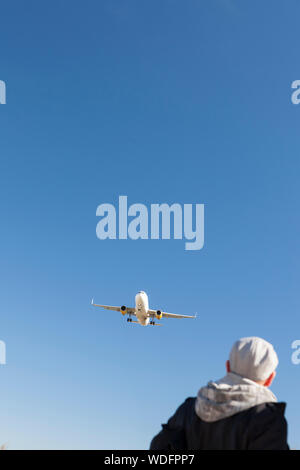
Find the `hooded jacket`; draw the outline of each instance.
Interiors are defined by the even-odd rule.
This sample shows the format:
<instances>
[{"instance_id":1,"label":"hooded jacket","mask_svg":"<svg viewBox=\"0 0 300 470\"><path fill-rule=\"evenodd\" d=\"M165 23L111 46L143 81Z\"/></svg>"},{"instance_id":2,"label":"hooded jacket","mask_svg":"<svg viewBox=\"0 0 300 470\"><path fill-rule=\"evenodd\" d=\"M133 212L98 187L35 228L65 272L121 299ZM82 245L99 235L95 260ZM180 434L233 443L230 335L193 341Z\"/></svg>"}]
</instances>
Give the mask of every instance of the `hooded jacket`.
<instances>
[{"instance_id":1,"label":"hooded jacket","mask_svg":"<svg viewBox=\"0 0 300 470\"><path fill-rule=\"evenodd\" d=\"M197 397L187 399L177 410L167 423L162 426L162 431L151 441L150 450L263 450L285 450L289 448L287 442L287 425L284 415L286 403L278 403L275 395L266 387L257 384L257 383L233 373L229 373L218 382L210 382L199 390Z\"/></svg>"}]
</instances>

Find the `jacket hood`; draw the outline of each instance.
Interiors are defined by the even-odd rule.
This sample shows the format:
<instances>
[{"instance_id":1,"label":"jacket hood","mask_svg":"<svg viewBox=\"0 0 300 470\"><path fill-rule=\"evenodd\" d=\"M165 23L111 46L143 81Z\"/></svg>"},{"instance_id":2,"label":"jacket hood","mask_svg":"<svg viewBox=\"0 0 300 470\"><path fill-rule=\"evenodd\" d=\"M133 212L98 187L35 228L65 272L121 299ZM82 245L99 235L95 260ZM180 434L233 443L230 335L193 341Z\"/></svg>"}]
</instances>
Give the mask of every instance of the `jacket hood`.
<instances>
[{"instance_id":1,"label":"jacket hood","mask_svg":"<svg viewBox=\"0 0 300 470\"><path fill-rule=\"evenodd\" d=\"M269 402L277 402L277 399L270 389L258 384L251 380L240 376L231 372L217 382L208 382L207 386L200 388L195 404L195 411L199 418L207 422L214 422L228 417L257 405Z\"/></svg>"}]
</instances>

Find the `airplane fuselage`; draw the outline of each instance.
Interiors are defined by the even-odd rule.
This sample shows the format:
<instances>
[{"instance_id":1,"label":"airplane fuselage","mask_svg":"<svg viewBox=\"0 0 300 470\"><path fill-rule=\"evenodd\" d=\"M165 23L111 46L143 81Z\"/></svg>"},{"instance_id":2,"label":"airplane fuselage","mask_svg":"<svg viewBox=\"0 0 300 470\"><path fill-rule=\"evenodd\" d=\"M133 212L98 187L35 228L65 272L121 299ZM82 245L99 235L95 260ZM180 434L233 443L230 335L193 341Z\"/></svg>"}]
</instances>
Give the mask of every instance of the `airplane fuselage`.
<instances>
[{"instance_id":1,"label":"airplane fuselage","mask_svg":"<svg viewBox=\"0 0 300 470\"><path fill-rule=\"evenodd\" d=\"M154 310L149 308L149 302L147 294L143 291L139 291L135 297L135 307L127 307L123 305L120 307L107 305L97 304L96 305L92 299L92 305L96 307L100 307L107 310L111 310L120 312L123 316L128 315L127 322L132 324L137 323L144 326L151 325L161 325L161 323L157 323L155 320L160 320L164 317L165 318L196 318L196 316L182 315L171 313L166 312L161 310ZM132 316L136 317L136 321L132 319Z\"/></svg>"},{"instance_id":2,"label":"airplane fuselage","mask_svg":"<svg viewBox=\"0 0 300 470\"><path fill-rule=\"evenodd\" d=\"M135 303L136 317L138 321L141 325L145 326L149 324L150 319L148 315L149 308L149 304L148 297L146 293L142 291L141 291L136 294L135 299Z\"/></svg>"}]
</instances>

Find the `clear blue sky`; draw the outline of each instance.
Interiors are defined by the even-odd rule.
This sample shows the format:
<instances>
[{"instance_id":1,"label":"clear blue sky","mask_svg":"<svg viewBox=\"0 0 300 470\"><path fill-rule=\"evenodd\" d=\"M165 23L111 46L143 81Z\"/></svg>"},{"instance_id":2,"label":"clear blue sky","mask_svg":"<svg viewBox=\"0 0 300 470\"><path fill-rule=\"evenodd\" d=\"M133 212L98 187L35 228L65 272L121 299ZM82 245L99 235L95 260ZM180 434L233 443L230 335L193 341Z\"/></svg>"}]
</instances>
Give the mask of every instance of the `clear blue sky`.
<instances>
[{"instance_id":1,"label":"clear blue sky","mask_svg":"<svg viewBox=\"0 0 300 470\"><path fill-rule=\"evenodd\" d=\"M0 78L7 84L7 105L0 105L1 297L0 339L7 343L7 365L0 367L0 442L8 442L11 449L50 448L147 448L153 435L186 397L194 395L208 380L221 378L231 344L241 336L262 336L274 344L280 359L277 377L272 389L280 401L286 401L290 446L300 449L299 366L291 364L291 342L299 338L299 191L300 107L291 103L291 81L300 79L299 56L299 3L295 0L289 2L216 0L202 1L160 0L14 1L1 4L0 55ZM205 203L205 247L198 252L184 251L184 241L146 240L100 240L96 238L96 207L103 202L116 204L119 195L127 194L129 203ZM98 303L133 305L135 293L141 289L148 293L151 307L179 313L199 313L196 322L165 320L163 328L129 326L119 314L90 307L92 295Z\"/></svg>"}]
</instances>

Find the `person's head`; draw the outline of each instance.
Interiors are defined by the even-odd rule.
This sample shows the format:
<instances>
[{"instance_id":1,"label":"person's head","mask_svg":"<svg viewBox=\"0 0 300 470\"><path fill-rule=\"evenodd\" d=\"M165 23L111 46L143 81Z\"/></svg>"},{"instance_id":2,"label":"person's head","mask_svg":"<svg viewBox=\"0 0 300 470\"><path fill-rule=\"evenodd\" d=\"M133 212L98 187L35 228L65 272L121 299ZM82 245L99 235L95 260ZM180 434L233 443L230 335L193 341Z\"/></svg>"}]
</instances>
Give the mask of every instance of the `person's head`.
<instances>
[{"instance_id":1,"label":"person's head","mask_svg":"<svg viewBox=\"0 0 300 470\"><path fill-rule=\"evenodd\" d=\"M251 380L259 384L267 387L270 386L276 374L275 370L279 361L276 353L272 345L262 338L256 337L245 337L235 342L231 350L229 360L226 361L226 366L227 372L231 372Z\"/></svg>"}]
</instances>

